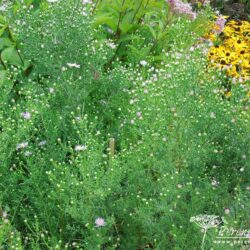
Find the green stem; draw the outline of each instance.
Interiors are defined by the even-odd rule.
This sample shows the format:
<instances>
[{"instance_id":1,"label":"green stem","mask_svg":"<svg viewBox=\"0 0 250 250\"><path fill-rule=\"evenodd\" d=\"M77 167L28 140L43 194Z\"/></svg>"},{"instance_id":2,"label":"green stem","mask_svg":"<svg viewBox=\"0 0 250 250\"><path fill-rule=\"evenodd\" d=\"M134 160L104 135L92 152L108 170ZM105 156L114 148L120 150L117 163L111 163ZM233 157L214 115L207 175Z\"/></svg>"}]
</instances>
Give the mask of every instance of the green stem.
<instances>
[{"instance_id":1,"label":"green stem","mask_svg":"<svg viewBox=\"0 0 250 250\"><path fill-rule=\"evenodd\" d=\"M92 15L94 13L100 0L97 0L92 11Z\"/></svg>"},{"instance_id":2,"label":"green stem","mask_svg":"<svg viewBox=\"0 0 250 250\"><path fill-rule=\"evenodd\" d=\"M117 41L119 39L120 35L120 29L119 29L122 18L122 9L120 13L119 12L119 17L116 31L115 36L116 38L117 36ZM123 0L122 3L121 9L124 5L125 3L125 0Z\"/></svg>"},{"instance_id":3,"label":"green stem","mask_svg":"<svg viewBox=\"0 0 250 250\"><path fill-rule=\"evenodd\" d=\"M157 45L158 43L162 38L160 39L155 39L155 40L149 52L149 54L152 52ZM169 23L170 24L171 21L171 17L169 20L169 17L166 21L166 22L163 28L162 32L163 34L166 30Z\"/></svg>"},{"instance_id":4,"label":"green stem","mask_svg":"<svg viewBox=\"0 0 250 250\"><path fill-rule=\"evenodd\" d=\"M207 229L205 227L205 230L202 241L202 249L204 249L205 238L206 236Z\"/></svg>"},{"instance_id":5,"label":"green stem","mask_svg":"<svg viewBox=\"0 0 250 250\"><path fill-rule=\"evenodd\" d=\"M144 0L141 0L141 1L137 9L138 10L136 10L131 22L133 25L134 19L135 21L136 16L138 13L142 5L143 1Z\"/></svg>"}]
</instances>

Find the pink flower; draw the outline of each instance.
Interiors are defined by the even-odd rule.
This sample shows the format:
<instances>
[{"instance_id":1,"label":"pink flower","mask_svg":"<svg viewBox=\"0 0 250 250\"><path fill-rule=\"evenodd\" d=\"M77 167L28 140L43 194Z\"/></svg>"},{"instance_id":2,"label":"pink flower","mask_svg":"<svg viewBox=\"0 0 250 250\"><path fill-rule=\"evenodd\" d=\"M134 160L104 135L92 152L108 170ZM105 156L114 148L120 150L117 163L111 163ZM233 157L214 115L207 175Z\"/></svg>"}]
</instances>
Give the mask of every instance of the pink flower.
<instances>
[{"instance_id":1,"label":"pink flower","mask_svg":"<svg viewBox=\"0 0 250 250\"><path fill-rule=\"evenodd\" d=\"M26 112L22 112L21 115L24 119L29 120L31 118L31 114L27 111Z\"/></svg>"},{"instance_id":2,"label":"pink flower","mask_svg":"<svg viewBox=\"0 0 250 250\"><path fill-rule=\"evenodd\" d=\"M182 1L178 0L166 0L170 7L170 11L173 13L178 14L184 14L188 15L191 19L195 19L196 17L196 13L192 11L192 9L191 5L187 3L183 3Z\"/></svg>"},{"instance_id":3,"label":"pink flower","mask_svg":"<svg viewBox=\"0 0 250 250\"><path fill-rule=\"evenodd\" d=\"M95 221L96 227L102 227L106 225L106 223L104 219L100 217L98 217L98 219L97 217Z\"/></svg>"},{"instance_id":4,"label":"pink flower","mask_svg":"<svg viewBox=\"0 0 250 250\"><path fill-rule=\"evenodd\" d=\"M227 20L221 16L219 16L216 21L215 24L215 29L212 31L216 34L219 34L223 31L225 24Z\"/></svg>"}]
</instances>

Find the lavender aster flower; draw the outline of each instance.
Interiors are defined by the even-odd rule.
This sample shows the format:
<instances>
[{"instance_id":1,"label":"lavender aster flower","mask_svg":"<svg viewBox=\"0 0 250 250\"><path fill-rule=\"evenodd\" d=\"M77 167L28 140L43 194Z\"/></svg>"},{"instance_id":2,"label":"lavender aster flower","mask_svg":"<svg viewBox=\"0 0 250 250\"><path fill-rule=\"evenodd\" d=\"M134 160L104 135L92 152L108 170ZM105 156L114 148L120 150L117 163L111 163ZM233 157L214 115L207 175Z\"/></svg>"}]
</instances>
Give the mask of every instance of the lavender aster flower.
<instances>
[{"instance_id":1,"label":"lavender aster flower","mask_svg":"<svg viewBox=\"0 0 250 250\"><path fill-rule=\"evenodd\" d=\"M29 120L31 118L31 114L27 111L26 112L22 112L21 115L24 119Z\"/></svg>"},{"instance_id":2,"label":"lavender aster flower","mask_svg":"<svg viewBox=\"0 0 250 250\"><path fill-rule=\"evenodd\" d=\"M216 34L219 34L223 31L225 24L227 20L221 16L219 16L216 21L215 24L215 29L212 31Z\"/></svg>"}]
</instances>

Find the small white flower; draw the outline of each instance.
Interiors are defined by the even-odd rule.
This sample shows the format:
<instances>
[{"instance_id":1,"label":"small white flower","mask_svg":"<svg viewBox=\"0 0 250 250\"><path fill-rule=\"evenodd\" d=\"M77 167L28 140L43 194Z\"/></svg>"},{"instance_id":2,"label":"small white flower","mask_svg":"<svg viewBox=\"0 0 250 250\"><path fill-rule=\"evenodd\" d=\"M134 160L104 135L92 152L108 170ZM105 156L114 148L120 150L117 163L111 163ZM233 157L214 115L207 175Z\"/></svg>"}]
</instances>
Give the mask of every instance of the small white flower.
<instances>
[{"instance_id":1,"label":"small white flower","mask_svg":"<svg viewBox=\"0 0 250 250\"><path fill-rule=\"evenodd\" d=\"M90 0L82 0L82 4L84 5L92 3L92 1Z\"/></svg>"},{"instance_id":2,"label":"small white flower","mask_svg":"<svg viewBox=\"0 0 250 250\"><path fill-rule=\"evenodd\" d=\"M28 157L32 155L32 152L28 151L27 151L23 154L27 157Z\"/></svg>"},{"instance_id":3,"label":"small white flower","mask_svg":"<svg viewBox=\"0 0 250 250\"><path fill-rule=\"evenodd\" d=\"M16 146L16 150L22 149L27 147L28 146L28 142L23 142L21 143Z\"/></svg>"},{"instance_id":4,"label":"small white flower","mask_svg":"<svg viewBox=\"0 0 250 250\"><path fill-rule=\"evenodd\" d=\"M87 146L85 145L76 145L75 147L75 151L85 151L87 148Z\"/></svg>"},{"instance_id":5,"label":"small white flower","mask_svg":"<svg viewBox=\"0 0 250 250\"><path fill-rule=\"evenodd\" d=\"M51 88L49 88L49 93L52 93L50 94L54 93L54 88L49 87Z\"/></svg>"},{"instance_id":6,"label":"small white flower","mask_svg":"<svg viewBox=\"0 0 250 250\"><path fill-rule=\"evenodd\" d=\"M219 184L220 183L216 180L214 178L211 182L211 185L214 186L218 186Z\"/></svg>"},{"instance_id":7,"label":"small white flower","mask_svg":"<svg viewBox=\"0 0 250 250\"><path fill-rule=\"evenodd\" d=\"M58 0L47 0L47 2L52 3L58 2Z\"/></svg>"},{"instance_id":8,"label":"small white flower","mask_svg":"<svg viewBox=\"0 0 250 250\"><path fill-rule=\"evenodd\" d=\"M71 68L80 68L80 65L75 63L67 63L67 66Z\"/></svg>"},{"instance_id":9,"label":"small white flower","mask_svg":"<svg viewBox=\"0 0 250 250\"><path fill-rule=\"evenodd\" d=\"M148 63L144 60L142 60L141 59L140 64L145 67Z\"/></svg>"},{"instance_id":10,"label":"small white flower","mask_svg":"<svg viewBox=\"0 0 250 250\"><path fill-rule=\"evenodd\" d=\"M216 118L216 114L213 112L210 113L210 118L215 119Z\"/></svg>"},{"instance_id":11,"label":"small white flower","mask_svg":"<svg viewBox=\"0 0 250 250\"><path fill-rule=\"evenodd\" d=\"M113 49L117 48L116 47L116 45L115 44L111 42L107 42L107 46Z\"/></svg>"},{"instance_id":12,"label":"small white flower","mask_svg":"<svg viewBox=\"0 0 250 250\"><path fill-rule=\"evenodd\" d=\"M45 146L47 143L47 141L45 140L38 143L40 144L37 144L41 147Z\"/></svg>"},{"instance_id":13,"label":"small white flower","mask_svg":"<svg viewBox=\"0 0 250 250\"><path fill-rule=\"evenodd\" d=\"M195 47L193 46L192 47L191 45L190 50L192 53L195 49Z\"/></svg>"},{"instance_id":14,"label":"small white flower","mask_svg":"<svg viewBox=\"0 0 250 250\"><path fill-rule=\"evenodd\" d=\"M6 6L2 5L1 7L0 5L0 11L5 11L6 10Z\"/></svg>"},{"instance_id":15,"label":"small white flower","mask_svg":"<svg viewBox=\"0 0 250 250\"><path fill-rule=\"evenodd\" d=\"M7 212L3 211L2 213L2 217L6 219L8 216Z\"/></svg>"},{"instance_id":16,"label":"small white flower","mask_svg":"<svg viewBox=\"0 0 250 250\"><path fill-rule=\"evenodd\" d=\"M75 117L75 120L78 122L82 121L81 120L81 118L82 117L79 116Z\"/></svg>"}]
</instances>

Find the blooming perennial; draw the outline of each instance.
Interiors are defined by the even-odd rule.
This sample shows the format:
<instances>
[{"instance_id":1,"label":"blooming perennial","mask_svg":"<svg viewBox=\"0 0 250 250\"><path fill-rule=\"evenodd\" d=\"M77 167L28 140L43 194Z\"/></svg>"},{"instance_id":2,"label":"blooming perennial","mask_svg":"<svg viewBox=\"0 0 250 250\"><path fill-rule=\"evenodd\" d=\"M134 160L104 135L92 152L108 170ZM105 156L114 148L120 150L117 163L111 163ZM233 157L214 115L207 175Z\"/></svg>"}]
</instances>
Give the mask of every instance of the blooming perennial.
<instances>
[{"instance_id":1,"label":"blooming perennial","mask_svg":"<svg viewBox=\"0 0 250 250\"><path fill-rule=\"evenodd\" d=\"M30 113L26 111L27 112L22 112L21 115L24 119L29 120L31 118L31 114Z\"/></svg>"},{"instance_id":2,"label":"blooming perennial","mask_svg":"<svg viewBox=\"0 0 250 250\"><path fill-rule=\"evenodd\" d=\"M209 50L208 54L208 58L210 61L210 67L218 68L225 71L228 76L232 77L235 82L245 82L250 80L250 21L229 20L224 27L225 19L220 17L217 20L215 24L215 31L218 34L215 34L206 38L215 44ZM222 33L219 35L220 31Z\"/></svg>"},{"instance_id":3,"label":"blooming perennial","mask_svg":"<svg viewBox=\"0 0 250 250\"><path fill-rule=\"evenodd\" d=\"M80 68L80 65L79 65L75 63L67 63L67 66L71 68Z\"/></svg>"},{"instance_id":4,"label":"blooming perennial","mask_svg":"<svg viewBox=\"0 0 250 250\"><path fill-rule=\"evenodd\" d=\"M168 3L170 7L170 11L173 13L178 14L183 14L188 15L191 19L195 19L197 15L195 12L193 12L191 5L187 3L183 3L182 1L178 0L167 0L167 4Z\"/></svg>"},{"instance_id":5,"label":"blooming perennial","mask_svg":"<svg viewBox=\"0 0 250 250\"><path fill-rule=\"evenodd\" d=\"M106 225L106 223L104 219L100 217L98 217L97 219L96 217L95 223L96 227L102 227Z\"/></svg>"},{"instance_id":6,"label":"blooming perennial","mask_svg":"<svg viewBox=\"0 0 250 250\"><path fill-rule=\"evenodd\" d=\"M87 146L85 145L76 145L75 147L75 151L85 151L87 148Z\"/></svg>"}]
</instances>

